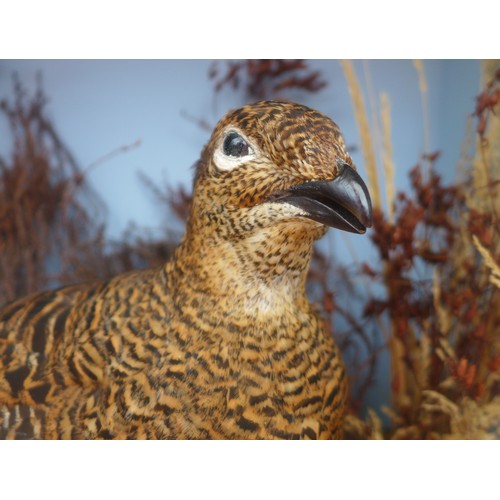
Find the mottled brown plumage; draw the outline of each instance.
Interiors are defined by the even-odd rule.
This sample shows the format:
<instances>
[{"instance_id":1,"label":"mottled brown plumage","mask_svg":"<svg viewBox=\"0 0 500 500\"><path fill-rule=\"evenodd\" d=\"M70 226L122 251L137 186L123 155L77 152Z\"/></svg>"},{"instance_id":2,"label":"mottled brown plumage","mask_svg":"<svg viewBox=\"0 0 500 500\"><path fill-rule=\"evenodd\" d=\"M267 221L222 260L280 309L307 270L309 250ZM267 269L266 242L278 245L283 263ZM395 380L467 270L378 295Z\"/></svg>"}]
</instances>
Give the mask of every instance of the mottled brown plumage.
<instances>
[{"instance_id":1,"label":"mottled brown plumage","mask_svg":"<svg viewBox=\"0 0 500 500\"><path fill-rule=\"evenodd\" d=\"M344 369L333 341L305 295L305 281L314 241L324 234L328 225L362 233L371 222L371 207L366 188L354 170L338 128L326 115L292 103L261 102L228 113L217 126L197 165L193 201L185 235L172 260L161 268L124 274L104 283L78 285L35 295L10 304L0 312L0 437L18 438L341 438L346 392Z\"/></svg>"}]
</instances>

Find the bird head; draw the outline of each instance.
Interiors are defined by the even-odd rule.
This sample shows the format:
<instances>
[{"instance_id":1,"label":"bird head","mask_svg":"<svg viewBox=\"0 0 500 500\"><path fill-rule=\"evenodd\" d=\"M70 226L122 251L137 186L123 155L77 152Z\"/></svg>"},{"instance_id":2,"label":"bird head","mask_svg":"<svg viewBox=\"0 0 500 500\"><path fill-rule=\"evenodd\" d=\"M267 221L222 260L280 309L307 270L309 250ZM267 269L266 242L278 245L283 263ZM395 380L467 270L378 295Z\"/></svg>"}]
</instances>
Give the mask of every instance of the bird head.
<instances>
[{"instance_id":1,"label":"bird head","mask_svg":"<svg viewBox=\"0 0 500 500\"><path fill-rule=\"evenodd\" d=\"M356 233L364 233L372 223L372 210L370 197L366 186L358 174L347 151L339 128L331 119L319 112L298 104L287 102L264 101L251 104L230 112L217 124L197 166L194 189L192 216L218 231L219 236L230 238L242 236L260 228L290 228L295 232L305 230L315 238L321 237L329 226Z\"/></svg>"}]
</instances>

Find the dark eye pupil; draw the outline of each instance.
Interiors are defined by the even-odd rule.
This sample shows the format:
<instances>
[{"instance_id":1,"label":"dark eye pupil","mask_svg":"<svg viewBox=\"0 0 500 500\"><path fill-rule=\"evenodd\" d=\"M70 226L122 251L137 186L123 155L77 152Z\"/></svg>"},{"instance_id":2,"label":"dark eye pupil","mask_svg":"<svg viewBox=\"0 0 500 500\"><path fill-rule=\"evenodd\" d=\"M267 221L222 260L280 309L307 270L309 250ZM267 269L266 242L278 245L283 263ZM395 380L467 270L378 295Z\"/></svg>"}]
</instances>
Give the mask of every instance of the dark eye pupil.
<instances>
[{"instance_id":1,"label":"dark eye pupil","mask_svg":"<svg viewBox=\"0 0 500 500\"><path fill-rule=\"evenodd\" d=\"M228 156L235 157L242 157L247 155L251 152L249 146L246 142L241 136L234 132L230 132L226 137L223 144L223 149L224 153Z\"/></svg>"}]
</instances>

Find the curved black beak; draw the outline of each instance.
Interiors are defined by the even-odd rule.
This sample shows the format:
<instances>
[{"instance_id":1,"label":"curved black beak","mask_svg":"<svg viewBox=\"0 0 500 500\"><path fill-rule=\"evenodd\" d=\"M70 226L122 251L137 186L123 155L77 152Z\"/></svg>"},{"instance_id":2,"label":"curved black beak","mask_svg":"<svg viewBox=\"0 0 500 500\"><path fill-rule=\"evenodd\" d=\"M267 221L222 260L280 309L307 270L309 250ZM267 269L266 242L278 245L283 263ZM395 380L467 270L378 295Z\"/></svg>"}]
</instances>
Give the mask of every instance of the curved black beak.
<instances>
[{"instance_id":1,"label":"curved black beak","mask_svg":"<svg viewBox=\"0 0 500 500\"><path fill-rule=\"evenodd\" d=\"M333 181L313 181L300 185L294 186L286 191L272 195L273 200L289 203L304 210L304 216L328 226L359 234L366 233L366 228L372 226L372 208L370 196L367 187L356 171L345 163L340 167L341 171Z\"/></svg>"}]
</instances>

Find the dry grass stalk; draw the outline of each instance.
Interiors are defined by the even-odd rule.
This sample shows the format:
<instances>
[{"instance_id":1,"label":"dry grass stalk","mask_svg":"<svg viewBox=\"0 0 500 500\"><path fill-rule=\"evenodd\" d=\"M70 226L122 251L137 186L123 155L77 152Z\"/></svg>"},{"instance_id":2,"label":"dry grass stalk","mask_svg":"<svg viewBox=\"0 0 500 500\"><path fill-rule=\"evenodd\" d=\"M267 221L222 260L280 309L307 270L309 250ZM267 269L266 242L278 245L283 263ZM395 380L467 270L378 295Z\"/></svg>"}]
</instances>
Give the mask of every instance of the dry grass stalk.
<instances>
[{"instance_id":1,"label":"dry grass stalk","mask_svg":"<svg viewBox=\"0 0 500 500\"><path fill-rule=\"evenodd\" d=\"M369 186L375 211L382 215L380 188L375 148L373 144L372 135L360 85L351 62L346 60L341 62L353 103L355 117L360 135L362 150L367 172ZM391 360L392 398L392 404L396 407L407 406L410 389L408 387L414 385L411 377L406 376L406 352L404 344L399 334L400 328L400 319L389 317L390 331L389 348ZM388 210L394 222L394 167L392 161L392 146L390 138L390 110L388 98L381 97L381 118L383 130L382 144L383 154L383 170L385 174ZM397 300L399 290L390 279L383 279L388 286L387 290L391 301ZM382 258L383 275L388 276L390 272L387 259ZM374 115L373 121L378 124L378 119Z\"/></svg>"},{"instance_id":2,"label":"dry grass stalk","mask_svg":"<svg viewBox=\"0 0 500 500\"><path fill-rule=\"evenodd\" d=\"M415 371L416 381L419 387L428 387L430 380L430 370L432 362L432 339L427 330L424 329L421 334L420 343L416 346L417 356L420 360L420 363L416 366Z\"/></svg>"},{"instance_id":3,"label":"dry grass stalk","mask_svg":"<svg viewBox=\"0 0 500 500\"><path fill-rule=\"evenodd\" d=\"M424 139L424 151L426 154L430 152L430 127L428 97L428 88L427 81L424 64L422 60L414 59L413 63L418 75L418 80L421 98L422 110L423 125Z\"/></svg>"},{"instance_id":4,"label":"dry grass stalk","mask_svg":"<svg viewBox=\"0 0 500 500\"><path fill-rule=\"evenodd\" d=\"M420 92L423 94L427 94L428 90L427 79L426 80L424 65L422 60L414 59L413 63L418 75L418 80Z\"/></svg>"},{"instance_id":5,"label":"dry grass stalk","mask_svg":"<svg viewBox=\"0 0 500 500\"><path fill-rule=\"evenodd\" d=\"M381 208L381 200L375 152L371 136L371 132L367 113L360 85L355 73L352 62L344 60L341 63L348 86L352 101L360 138L362 152L367 173L368 185L371 195L374 208Z\"/></svg>"},{"instance_id":6,"label":"dry grass stalk","mask_svg":"<svg viewBox=\"0 0 500 500\"><path fill-rule=\"evenodd\" d=\"M372 141L374 148L375 157L374 160L377 166L381 163L382 157L381 153L382 137L381 122L377 99L376 98L376 91L373 82L372 74L369 61L363 59L362 64L362 76L363 86L367 96L368 104L367 109L369 109L368 117L368 121L370 124L370 129ZM377 172L381 173L379 169L377 167Z\"/></svg>"},{"instance_id":7,"label":"dry grass stalk","mask_svg":"<svg viewBox=\"0 0 500 500\"><path fill-rule=\"evenodd\" d=\"M441 279L438 270L434 268L433 279L433 302L434 310L436 314L440 333L445 338L450 331L451 327L451 318L448 310L443 307L441 300Z\"/></svg>"},{"instance_id":8,"label":"dry grass stalk","mask_svg":"<svg viewBox=\"0 0 500 500\"><path fill-rule=\"evenodd\" d=\"M395 169L393 160L393 156L391 136L391 110L389 96L385 93L381 93L380 98L383 144L383 154L382 161L384 172L386 192L387 202L387 208L389 221L394 222L395 200L395 186L394 181Z\"/></svg>"},{"instance_id":9,"label":"dry grass stalk","mask_svg":"<svg viewBox=\"0 0 500 500\"><path fill-rule=\"evenodd\" d=\"M483 258L486 266L490 269L491 273L489 278L491 283L500 288L500 266L494 261L492 256L488 250L481 244L477 236L473 235L473 240L474 244Z\"/></svg>"},{"instance_id":10,"label":"dry grass stalk","mask_svg":"<svg viewBox=\"0 0 500 500\"><path fill-rule=\"evenodd\" d=\"M434 391L424 391L424 401L422 404L422 411L428 413L440 414L446 416L449 420L449 432L438 437L444 439L500 439L500 397L493 398L490 402L483 405L472 399L468 398L463 398L457 403L453 402L441 393Z\"/></svg>"}]
</instances>

